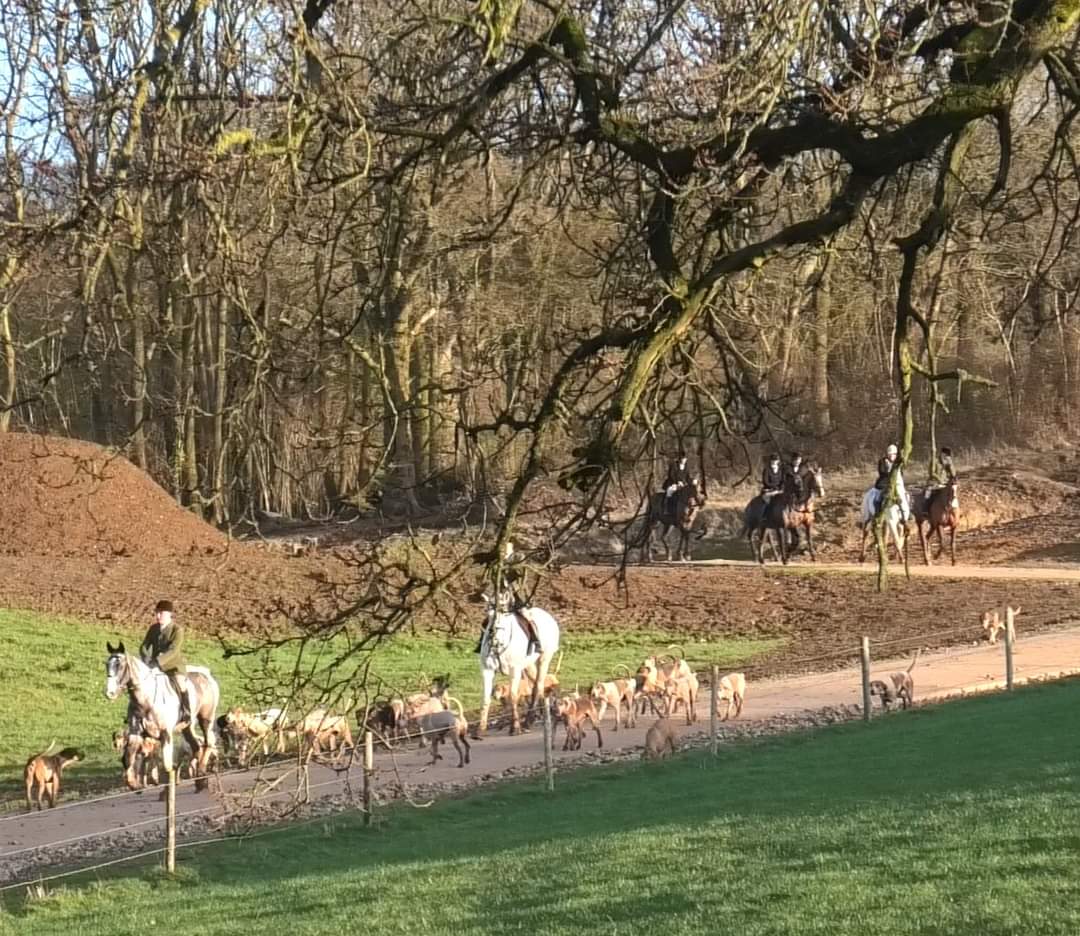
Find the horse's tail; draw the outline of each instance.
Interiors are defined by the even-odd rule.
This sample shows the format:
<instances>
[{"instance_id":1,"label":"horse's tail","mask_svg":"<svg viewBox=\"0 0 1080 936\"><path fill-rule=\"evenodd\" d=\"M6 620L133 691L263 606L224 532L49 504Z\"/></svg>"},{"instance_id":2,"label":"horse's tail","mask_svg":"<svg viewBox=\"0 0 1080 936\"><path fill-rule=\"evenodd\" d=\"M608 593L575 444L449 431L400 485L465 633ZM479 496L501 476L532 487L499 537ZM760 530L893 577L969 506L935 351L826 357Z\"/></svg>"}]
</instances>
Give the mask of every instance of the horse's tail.
<instances>
[{"instance_id":1,"label":"horse's tail","mask_svg":"<svg viewBox=\"0 0 1080 936\"><path fill-rule=\"evenodd\" d=\"M907 669L907 673L911 673L915 666L918 660L921 653L921 647L917 648L914 656L910 664Z\"/></svg>"}]
</instances>

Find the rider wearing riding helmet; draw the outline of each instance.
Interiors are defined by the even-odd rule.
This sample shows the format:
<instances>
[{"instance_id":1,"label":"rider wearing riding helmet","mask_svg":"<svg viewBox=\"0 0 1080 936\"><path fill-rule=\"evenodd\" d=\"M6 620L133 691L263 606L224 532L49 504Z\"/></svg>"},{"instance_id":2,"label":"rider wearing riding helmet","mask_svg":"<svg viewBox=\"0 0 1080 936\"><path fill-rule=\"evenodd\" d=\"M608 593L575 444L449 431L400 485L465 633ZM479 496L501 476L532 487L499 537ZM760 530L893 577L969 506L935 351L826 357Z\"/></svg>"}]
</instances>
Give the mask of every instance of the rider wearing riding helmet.
<instances>
[{"instance_id":1,"label":"rider wearing riding helmet","mask_svg":"<svg viewBox=\"0 0 1080 936\"><path fill-rule=\"evenodd\" d=\"M525 576L525 558L523 554L516 552L512 541L507 541L502 562L501 581L496 581L496 591L497 599L505 594L509 603L508 610L517 616L523 627L529 640L527 653L539 652L541 648L538 639L534 622L531 616L531 606L523 591ZM480 653L483 636L482 631L481 642L477 644L476 652Z\"/></svg>"},{"instance_id":2,"label":"rider wearing riding helmet","mask_svg":"<svg viewBox=\"0 0 1080 936\"><path fill-rule=\"evenodd\" d=\"M181 651L184 636L182 626L174 620L174 607L169 600L160 600L155 607L154 622L148 630L140 648L140 657L148 666L155 666L168 676L179 697L181 719L186 718L188 707L188 681L186 675L186 663Z\"/></svg>"},{"instance_id":3,"label":"rider wearing riding helmet","mask_svg":"<svg viewBox=\"0 0 1080 936\"><path fill-rule=\"evenodd\" d=\"M784 479L784 473L781 463L781 457L777 452L770 456L768 463L762 472L760 497L768 504L772 497L783 489Z\"/></svg>"},{"instance_id":4,"label":"rider wearing riding helmet","mask_svg":"<svg viewBox=\"0 0 1080 936\"><path fill-rule=\"evenodd\" d=\"M884 494L888 489L892 472L898 457L898 449L895 444L889 443L884 456L878 461L877 470L877 478L873 486L878 493L876 501L876 508L879 512L885 500Z\"/></svg>"}]
</instances>

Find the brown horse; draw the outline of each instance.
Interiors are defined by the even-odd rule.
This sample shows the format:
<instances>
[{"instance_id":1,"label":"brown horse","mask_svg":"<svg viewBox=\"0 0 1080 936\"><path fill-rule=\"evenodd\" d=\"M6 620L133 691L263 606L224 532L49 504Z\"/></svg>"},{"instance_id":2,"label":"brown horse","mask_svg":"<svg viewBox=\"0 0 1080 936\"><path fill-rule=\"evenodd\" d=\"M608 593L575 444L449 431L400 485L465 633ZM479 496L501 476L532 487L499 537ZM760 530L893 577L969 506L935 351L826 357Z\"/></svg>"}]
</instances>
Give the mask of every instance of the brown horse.
<instances>
[{"instance_id":1,"label":"brown horse","mask_svg":"<svg viewBox=\"0 0 1080 936\"><path fill-rule=\"evenodd\" d=\"M806 482L809 487L805 495L797 501L794 494L787 490L774 496L766 506L759 496L753 499L745 510L744 519L747 537L759 563L764 564L763 551L764 541L771 531L775 531L780 545L779 556L785 565L788 560L787 530L793 534L792 555L798 549L800 529L805 529L811 560L817 561L812 534L816 499L825 497L822 468L812 464L807 466ZM756 548L754 542L754 532L760 533ZM772 546L775 556L777 547L773 541Z\"/></svg>"},{"instance_id":2,"label":"brown horse","mask_svg":"<svg viewBox=\"0 0 1080 936\"><path fill-rule=\"evenodd\" d=\"M931 565L929 542L936 532L938 540L937 558L940 558L944 550L942 528L948 528L950 535L950 557L952 566L956 564L955 551L955 537L960 518L957 480L951 479L944 487L936 488L916 498L913 507L913 514L917 525L925 563ZM924 536L924 523L927 529Z\"/></svg>"},{"instance_id":3,"label":"brown horse","mask_svg":"<svg viewBox=\"0 0 1080 936\"><path fill-rule=\"evenodd\" d=\"M651 562L653 531L658 524L662 527L661 540L664 546L666 559L671 560L671 552L667 537L672 527L676 527L680 534L678 558L688 562L691 558L689 541L695 519L706 501L704 486L696 477L690 486L683 487L675 493L669 501L664 491L654 493L649 500L644 530L642 534L641 556L642 562ZM701 538L706 533L703 528L696 538Z\"/></svg>"}]
</instances>

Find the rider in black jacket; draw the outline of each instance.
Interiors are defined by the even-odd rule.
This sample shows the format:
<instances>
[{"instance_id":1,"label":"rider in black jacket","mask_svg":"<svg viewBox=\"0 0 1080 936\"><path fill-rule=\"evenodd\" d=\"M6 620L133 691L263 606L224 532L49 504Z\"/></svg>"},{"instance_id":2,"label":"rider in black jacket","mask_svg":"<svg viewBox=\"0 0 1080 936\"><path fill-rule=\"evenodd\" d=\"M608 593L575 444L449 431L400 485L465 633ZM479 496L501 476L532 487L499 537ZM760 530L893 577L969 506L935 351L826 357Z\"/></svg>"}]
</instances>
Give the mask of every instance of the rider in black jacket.
<instances>
[{"instance_id":1,"label":"rider in black jacket","mask_svg":"<svg viewBox=\"0 0 1080 936\"><path fill-rule=\"evenodd\" d=\"M760 495L767 504L772 497L783 489L784 479L784 473L781 463L780 455L775 453L770 456L768 463L762 472L761 481L761 490Z\"/></svg>"}]
</instances>

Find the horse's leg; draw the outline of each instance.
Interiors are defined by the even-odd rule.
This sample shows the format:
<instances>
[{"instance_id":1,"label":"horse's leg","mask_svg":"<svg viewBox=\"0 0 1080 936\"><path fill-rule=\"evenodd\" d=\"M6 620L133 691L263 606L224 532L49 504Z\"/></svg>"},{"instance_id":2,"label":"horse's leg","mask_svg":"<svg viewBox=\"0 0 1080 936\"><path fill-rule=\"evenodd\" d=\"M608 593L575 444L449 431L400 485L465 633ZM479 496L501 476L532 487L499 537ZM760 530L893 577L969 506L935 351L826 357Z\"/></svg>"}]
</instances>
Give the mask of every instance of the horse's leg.
<instances>
[{"instance_id":1,"label":"horse's leg","mask_svg":"<svg viewBox=\"0 0 1080 936\"><path fill-rule=\"evenodd\" d=\"M860 553L858 562L862 564L865 560L866 545L868 530L868 524L862 524Z\"/></svg>"},{"instance_id":2,"label":"horse's leg","mask_svg":"<svg viewBox=\"0 0 1080 936\"><path fill-rule=\"evenodd\" d=\"M483 668L482 673L482 706L478 722L473 733L474 739L481 740L486 733L488 725L488 718L495 674L494 670Z\"/></svg>"},{"instance_id":3,"label":"horse's leg","mask_svg":"<svg viewBox=\"0 0 1080 936\"><path fill-rule=\"evenodd\" d=\"M938 545L937 558L941 558L944 552L944 547L942 529L944 524L944 520L937 525L937 535Z\"/></svg>"},{"instance_id":4,"label":"horse's leg","mask_svg":"<svg viewBox=\"0 0 1080 936\"><path fill-rule=\"evenodd\" d=\"M781 525L777 531L777 537L779 541L780 551L780 556L782 564L786 565L788 561L787 546L787 530L784 525Z\"/></svg>"},{"instance_id":5,"label":"horse's leg","mask_svg":"<svg viewBox=\"0 0 1080 936\"><path fill-rule=\"evenodd\" d=\"M931 562L927 540L928 537L924 535L924 527L922 519L917 519L916 524L918 529L920 544L924 557L924 563L928 566L932 564Z\"/></svg>"},{"instance_id":6,"label":"horse's leg","mask_svg":"<svg viewBox=\"0 0 1080 936\"><path fill-rule=\"evenodd\" d=\"M509 689L511 705L511 720L510 735L517 735L521 730L518 706L518 695L520 690L521 670L516 668L511 669Z\"/></svg>"},{"instance_id":7,"label":"horse's leg","mask_svg":"<svg viewBox=\"0 0 1080 936\"><path fill-rule=\"evenodd\" d=\"M954 567L956 563L955 556L955 546L956 524L955 522L950 525L950 553L951 563Z\"/></svg>"},{"instance_id":8,"label":"horse's leg","mask_svg":"<svg viewBox=\"0 0 1080 936\"><path fill-rule=\"evenodd\" d=\"M790 553L793 557L798 555L800 540L798 526L794 526L789 529L792 535L792 542L790 546Z\"/></svg>"},{"instance_id":9,"label":"horse's leg","mask_svg":"<svg viewBox=\"0 0 1080 936\"><path fill-rule=\"evenodd\" d=\"M671 557L670 546L668 540L671 528L669 524L662 522L662 532L660 536L665 552L665 561L670 561Z\"/></svg>"},{"instance_id":10,"label":"horse's leg","mask_svg":"<svg viewBox=\"0 0 1080 936\"><path fill-rule=\"evenodd\" d=\"M812 533L812 524L807 524L806 528L807 542L810 555L812 562L816 562L816 555L813 542Z\"/></svg>"},{"instance_id":11,"label":"horse's leg","mask_svg":"<svg viewBox=\"0 0 1080 936\"><path fill-rule=\"evenodd\" d=\"M647 520L641 547L641 562L644 564L651 562L651 551L653 531L653 523Z\"/></svg>"},{"instance_id":12,"label":"horse's leg","mask_svg":"<svg viewBox=\"0 0 1080 936\"><path fill-rule=\"evenodd\" d=\"M542 688L546 680L550 665L553 656L553 652L546 652L541 654L538 662L537 671L537 676L533 684L533 689L530 702L529 717L530 723L535 716L536 708L538 700L542 704L546 704L546 698L544 697Z\"/></svg>"}]
</instances>

